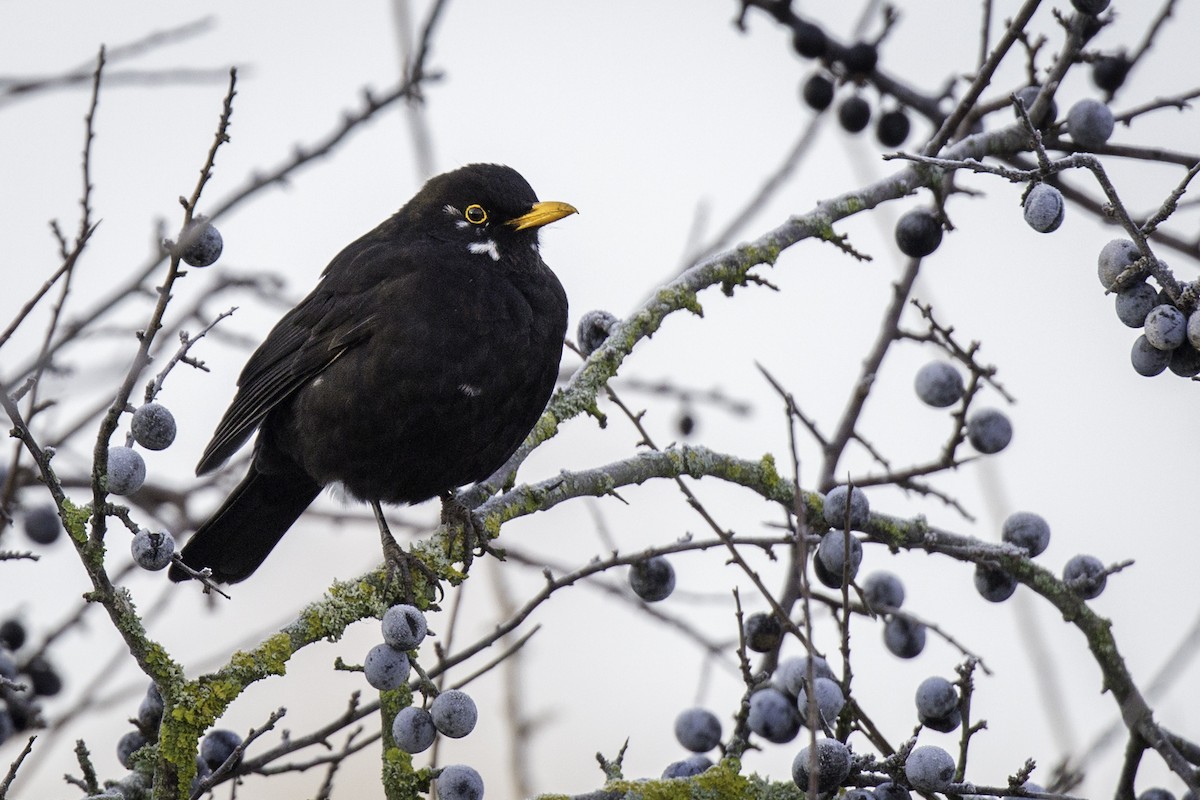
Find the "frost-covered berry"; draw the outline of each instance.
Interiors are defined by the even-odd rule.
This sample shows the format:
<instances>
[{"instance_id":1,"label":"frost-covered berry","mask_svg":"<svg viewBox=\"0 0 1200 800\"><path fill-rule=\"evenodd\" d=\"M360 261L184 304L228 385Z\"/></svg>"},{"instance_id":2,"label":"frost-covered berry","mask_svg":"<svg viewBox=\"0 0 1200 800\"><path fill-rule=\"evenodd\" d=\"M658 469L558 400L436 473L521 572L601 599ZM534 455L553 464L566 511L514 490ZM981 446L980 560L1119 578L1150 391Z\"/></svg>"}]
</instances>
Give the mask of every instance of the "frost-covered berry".
<instances>
[{"instance_id":1,"label":"frost-covered berry","mask_svg":"<svg viewBox=\"0 0 1200 800\"><path fill-rule=\"evenodd\" d=\"M151 531L142 527L131 541L131 554L136 564L144 569L154 571L161 570L170 564L175 550L175 539L169 531Z\"/></svg>"},{"instance_id":2,"label":"frost-covered berry","mask_svg":"<svg viewBox=\"0 0 1200 800\"><path fill-rule=\"evenodd\" d=\"M1110 0L1071 0L1072 4L1077 11L1084 14L1093 15L1097 15L1103 12L1109 5Z\"/></svg>"},{"instance_id":3,"label":"frost-covered berry","mask_svg":"<svg viewBox=\"0 0 1200 800\"><path fill-rule=\"evenodd\" d=\"M962 376L952 364L942 361L934 361L923 366L916 374L914 381L914 388L920 400L930 406L937 408L944 408L954 404L964 395L964 384Z\"/></svg>"},{"instance_id":4,"label":"frost-covered berry","mask_svg":"<svg viewBox=\"0 0 1200 800\"><path fill-rule=\"evenodd\" d=\"M926 626L922 623L905 618L894 616L885 621L883 637L885 645L889 651L898 657L907 659L914 658L922 652L926 642Z\"/></svg>"},{"instance_id":5,"label":"frost-covered berry","mask_svg":"<svg viewBox=\"0 0 1200 800\"><path fill-rule=\"evenodd\" d=\"M817 717L818 721L826 725L833 725L845 704L845 697L841 687L836 681L825 677L819 677L814 680L812 687L812 696L816 699ZM809 692L803 687L797 697L797 708L803 722L808 719L808 700Z\"/></svg>"},{"instance_id":6,"label":"frost-covered berry","mask_svg":"<svg viewBox=\"0 0 1200 800\"><path fill-rule=\"evenodd\" d=\"M177 429L175 420L171 412L164 406L158 403L147 403L138 408L132 415L131 431L135 441L146 449L156 451L165 449L172 444L176 436Z\"/></svg>"},{"instance_id":7,"label":"frost-covered berry","mask_svg":"<svg viewBox=\"0 0 1200 800\"><path fill-rule=\"evenodd\" d=\"M585 357L589 355L601 346L607 339L612 329L618 322L615 316L606 311L600 310L594 310L585 313L578 324L577 335L579 348Z\"/></svg>"},{"instance_id":8,"label":"frost-covered berry","mask_svg":"<svg viewBox=\"0 0 1200 800\"><path fill-rule=\"evenodd\" d=\"M1181 346L1173 350L1167 367L1176 375L1189 378L1200 374L1200 352L1189 343L1185 341Z\"/></svg>"},{"instance_id":9,"label":"frost-covered berry","mask_svg":"<svg viewBox=\"0 0 1200 800\"><path fill-rule=\"evenodd\" d=\"M1175 800L1174 795L1170 791L1160 787L1154 787L1144 791L1137 796L1137 800Z\"/></svg>"},{"instance_id":10,"label":"frost-covered berry","mask_svg":"<svg viewBox=\"0 0 1200 800\"><path fill-rule=\"evenodd\" d=\"M106 479L108 492L117 495L128 495L137 491L142 485L146 477L146 467L141 455L131 448L123 446L111 446L108 451L107 475Z\"/></svg>"},{"instance_id":11,"label":"frost-covered berry","mask_svg":"<svg viewBox=\"0 0 1200 800\"><path fill-rule=\"evenodd\" d=\"M640 560L632 564L629 571L629 582L632 589L638 597L647 602L655 602L663 600L671 594L675 585L675 576L673 568L666 558L661 556L655 556Z\"/></svg>"},{"instance_id":12,"label":"frost-covered berry","mask_svg":"<svg viewBox=\"0 0 1200 800\"><path fill-rule=\"evenodd\" d=\"M798 696L803 686L808 680L809 656L798 656L783 660L777 667L773 681L779 689L794 698ZM812 659L813 679L821 677L836 680L833 672L826 659L816 655Z\"/></svg>"},{"instance_id":13,"label":"frost-covered berry","mask_svg":"<svg viewBox=\"0 0 1200 800\"><path fill-rule=\"evenodd\" d=\"M1006 542L1025 549L1031 557L1036 556L1043 552L1048 545L1050 536L1050 528L1045 519L1039 515L1032 512L1019 511L1011 514L1006 518L1002 526L1002 539Z\"/></svg>"},{"instance_id":14,"label":"frost-covered berry","mask_svg":"<svg viewBox=\"0 0 1200 800\"><path fill-rule=\"evenodd\" d=\"M48 504L39 506L29 509L24 516L24 530L27 537L36 544L47 545L57 540L64 528L55 506Z\"/></svg>"},{"instance_id":15,"label":"frost-covered berry","mask_svg":"<svg viewBox=\"0 0 1200 800\"><path fill-rule=\"evenodd\" d=\"M828 45L828 38L822 29L817 25L803 21L799 21L794 28L793 47L799 55L808 58L818 58L825 55Z\"/></svg>"},{"instance_id":16,"label":"frost-covered berry","mask_svg":"<svg viewBox=\"0 0 1200 800\"><path fill-rule=\"evenodd\" d=\"M151 682L139 706L137 714L137 722L140 727L147 730L157 730L161 722L164 709L164 702L157 685Z\"/></svg>"},{"instance_id":17,"label":"frost-covered berry","mask_svg":"<svg viewBox=\"0 0 1200 800\"><path fill-rule=\"evenodd\" d=\"M1141 258L1141 254L1134 242L1127 239L1114 239L1107 243L1100 251L1097 261L1097 271L1101 284L1106 290L1111 289L1118 276L1128 267Z\"/></svg>"},{"instance_id":18,"label":"frost-covered berry","mask_svg":"<svg viewBox=\"0 0 1200 800\"><path fill-rule=\"evenodd\" d=\"M1084 99L1075 103L1068 112L1068 129L1074 141L1082 147L1092 149L1099 147L1106 143L1114 129L1114 118L1112 112L1105 104L1093 99Z\"/></svg>"},{"instance_id":19,"label":"frost-covered berry","mask_svg":"<svg viewBox=\"0 0 1200 800\"><path fill-rule=\"evenodd\" d=\"M905 761L905 774L910 784L916 789L933 792L942 791L952 783L955 771L955 762L948 752L937 746L927 745L914 748Z\"/></svg>"},{"instance_id":20,"label":"frost-covered berry","mask_svg":"<svg viewBox=\"0 0 1200 800\"><path fill-rule=\"evenodd\" d=\"M407 681L411 670L411 664L406 653L383 643L373 647L368 653L364 661L364 675L367 681L372 687L381 691L394 690Z\"/></svg>"},{"instance_id":21,"label":"frost-covered berry","mask_svg":"<svg viewBox=\"0 0 1200 800\"><path fill-rule=\"evenodd\" d=\"M58 672L45 656L36 656L25 665L25 673L29 680L33 694L38 697L49 697L57 695L63 687L63 681Z\"/></svg>"},{"instance_id":22,"label":"frost-covered berry","mask_svg":"<svg viewBox=\"0 0 1200 800\"><path fill-rule=\"evenodd\" d=\"M1016 590L1017 582L1015 578L999 568L977 563L974 574L974 584L978 592L985 600L998 603L1008 599Z\"/></svg>"},{"instance_id":23,"label":"frost-covered berry","mask_svg":"<svg viewBox=\"0 0 1200 800\"><path fill-rule=\"evenodd\" d=\"M704 708L695 707L683 710L676 718L674 724L674 731L676 738L683 747L694 753L705 753L716 747L721 739L721 724L716 715Z\"/></svg>"},{"instance_id":24,"label":"frost-covered berry","mask_svg":"<svg viewBox=\"0 0 1200 800\"><path fill-rule=\"evenodd\" d=\"M1065 203L1062 193L1056 188L1044 183L1038 183L1031 188L1024 201L1024 218L1027 224L1036 231L1043 233L1053 232L1061 226L1065 215Z\"/></svg>"},{"instance_id":25,"label":"frost-covered berry","mask_svg":"<svg viewBox=\"0 0 1200 800\"><path fill-rule=\"evenodd\" d=\"M1037 129L1044 130L1056 120L1058 111L1056 104L1052 96L1045 111L1035 119L1030 114L1030 120ZM1043 87L1032 85L1023 88L1016 93L1016 97L1023 105L1027 113L1031 110Z\"/></svg>"},{"instance_id":26,"label":"frost-covered berry","mask_svg":"<svg viewBox=\"0 0 1200 800\"><path fill-rule=\"evenodd\" d=\"M189 227L182 237L180 244L182 249L181 256L182 260L189 265L197 268L211 266L220 256L223 249L223 240L218 230L205 219L199 217Z\"/></svg>"},{"instance_id":27,"label":"frost-covered berry","mask_svg":"<svg viewBox=\"0 0 1200 800\"><path fill-rule=\"evenodd\" d=\"M880 116L876 126L876 138L884 147L896 148L902 145L910 133L911 125L908 115L901 109L893 109Z\"/></svg>"},{"instance_id":28,"label":"frost-covered berry","mask_svg":"<svg viewBox=\"0 0 1200 800\"><path fill-rule=\"evenodd\" d=\"M1096 58L1092 65L1091 77L1093 82L1098 88L1111 94L1116 92L1123 84L1132 65L1124 53L1114 55L1104 55Z\"/></svg>"},{"instance_id":29,"label":"frost-covered berry","mask_svg":"<svg viewBox=\"0 0 1200 800\"><path fill-rule=\"evenodd\" d=\"M1106 586L1107 576L1104 564L1094 556L1081 554L1073 557L1065 565L1063 571L1063 581L1075 594L1084 599L1092 599L1100 595Z\"/></svg>"},{"instance_id":30,"label":"frost-covered berry","mask_svg":"<svg viewBox=\"0 0 1200 800\"><path fill-rule=\"evenodd\" d=\"M782 639L783 631L783 626L773 614L759 612L749 615L744 621L744 636L747 647L754 652L765 653L774 650Z\"/></svg>"},{"instance_id":31,"label":"frost-covered berry","mask_svg":"<svg viewBox=\"0 0 1200 800\"><path fill-rule=\"evenodd\" d=\"M409 706L402 709L396 716L393 722L392 735L397 746L405 752L412 754L420 753L429 748L435 739L436 731L431 715L427 710L414 706Z\"/></svg>"},{"instance_id":32,"label":"frost-covered berry","mask_svg":"<svg viewBox=\"0 0 1200 800\"><path fill-rule=\"evenodd\" d=\"M807 791L814 777L818 793L830 792L841 785L851 773L851 755L846 745L838 740L823 737L815 742L815 752L811 746L802 749L795 758L792 765L792 775L795 783L802 791Z\"/></svg>"},{"instance_id":33,"label":"frost-covered berry","mask_svg":"<svg viewBox=\"0 0 1200 800\"><path fill-rule=\"evenodd\" d=\"M864 75L871 73L875 68L878 61L878 51L876 45L861 41L852 45L840 54L840 60L851 74Z\"/></svg>"},{"instance_id":34,"label":"frost-covered berry","mask_svg":"<svg viewBox=\"0 0 1200 800\"><path fill-rule=\"evenodd\" d=\"M117 749L117 755L119 763L127 769L131 769L132 765L130 759L133 754L148 743L144 735L140 731L134 730L125 734L118 740Z\"/></svg>"},{"instance_id":35,"label":"frost-covered berry","mask_svg":"<svg viewBox=\"0 0 1200 800\"><path fill-rule=\"evenodd\" d=\"M694 755L685 759L673 762L666 767L661 775L662 779L686 778L701 774L713 765L712 760L702 755Z\"/></svg>"},{"instance_id":36,"label":"frost-covered berry","mask_svg":"<svg viewBox=\"0 0 1200 800\"><path fill-rule=\"evenodd\" d=\"M16 679L18 672L18 668L12 653L0 647L0 676L12 681Z\"/></svg>"},{"instance_id":37,"label":"frost-covered berry","mask_svg":"<svg viewBox=\"0 0 1200 800\"><path fill-rule=\"evenodd\" d=\"M1200 308L1189 316L1186 331L1188 341L1195 347L1200 349Z\"/></svg>"},{"instance_id":38,"label":"frost-covered berry","mask_svg":"<svg viewBox=\"0 0 1200 800\"><path fill-rule=\"evenodd\" d=\"M802 89L802 96L805 103L811 108L817 111L824 111L832 102L834 95L834 86L831 80L822 73L815 73L804 81Z\"/></svg>"},{"instance_id":39,"label":"frost-covered berry","mask_svg":"<svg viewBox=\"0 0 1200 800\"><path fill-rule=\"evenodd\" d=\"M849 536L841 529L833 529L825 534L817 548L816 557L828 573L837 577L837 586L830 588L839 588L843 579L853 580L861 565L863 551L861 542L854 536Z\"/></svg>"},{"instance_id":40,"label":"frost-covered berry","mask_svg":"<svg viewBox=\"0 0 1200 800\"><path fill-rule=\"evenodd\" d=\"M387 609L382 618L382 632L385 643L399 650L407 651L418 647L427 634L427 621L422 611L413 605L401 604Z\"/></svg>"},{"instance_id":41,"label":"frost-covered berry","mask_svg":"<svg viewBox=\"0 0 1200 800\"><path fill-rule=\"evenodd\" d=\"M867 101L858 95L852 95L841 102L837 110L839 122L845 131L852 133L858 133L865 129L870 122L871 110Z\"/></svg>"},{"instance_id":42,"label":"frost-covered berry","mask_svg":"<svg viewBox=\"0 0 1200 800\"><path fill-rule=\"evenodd\" d=\"M906 789L890 781L879 784L873 790L874 800L911 800L911 793Z\"/></svg>"},{"instance_id":43,"label":"frost-covered berry","mask_svg":"<svg viewBox=\"0 0 1200 800\"><path fill-rule=\"evenodd\" d=\"M676 423L678 431L682 437L689 437L694 431L696 427L696 418L692 414L685 410L678 417Z\"/></svg>"},{"instance_id":44,"label":"frost-covered berry","mask_svg":"<svg viewBox=\"0 0 1200 800\"><path fill-rule=\"evenodd\" d=\"M12 651L19 650L26 640L27 636L27 632L24 624L17 619L10 619L0 624L0 646Z\"/></svg>"},{"instance_id":45,"label":"frost-covered berry","mask_svg":"<svg viewBox=\"0 0 1200 800\"><path fill-rule=\"evenodd\" d=\"M800 728L801 721L795 702L778 689L769 687L760 690L751 695L747 723L752 732L774 743L785 743L794 739Z\"/></svg>"},{"instance_id":46,"label":"frost-covered berry","mask_svg":"<svg viewBox=\"0 0 1200 800\"><path fill-rule=\"evenodd\" d=\"M813 558L812 564L814 575L821 584L832 589L841 589L844 583L841 572L836 573L832 571L818 558Z\"/></svg>"},{"instance_id":47,"label":"frost-covered berry","mask_svg":"<svg viewBox=\"0 0 1200 800\"><path fill-rule=\"evenodd\" d=\"M227 761L233 756L235 751L242 743L242 737L234 731L226 729L215 729L208 732L201 740L199 752L200 758L214 771Z\"/></svg>"},{"instance_id":48,"label":"frost-covered berry","mask_svg":"<svg viewBox=\"0 0 1200 800\"><path fill-rule=\"evenodd\" d=\"M1153 286L1144 282L1137 282L1116 294L1115 309L1118 317L1122 323L1131 328L1140 328L1144 325L1147 314L1157 305L1158 292Z\"/></svg>"},{"instance_id":49,"label":"frost-covered berry","mask_svg":"<svg viewBox=\"0 0 1200 800\"><path fill-rule=\"evenodd\" d=\"M902 581L893 573L885 571L876 571L867 576L862 585L864 597L870 608L877 611L886 608L899 608L903 603L905 596L905 592Z\"/></svg>"},{"instance_id":50,"label":"frost-covered berry","mask_svg":"<svg viewBox=\"0 0 1200 800\"><path fill-rule=\"evenodd\" d=\"M1131 363L1135 371L1139 374L1146 377L1153 377L1163 372L1169 363L1172 355L1170 351L1161 350L1152 346L1144 334L1136 339L1131 350Z\"/></svg>"},{"instance_id":51,"label":"frost-covered berry","mask_svg":"<svg viewBox=\"0 0 1200 800\"><path fill-rule=\"evenodd\" d=\"M17 725L9 710L6 708L0 711L0 745L2 745L17 733Z\"/></svg>"},{"instance_id":52,"label":"frost-covered berry","mask_svg":"<svg viewBox=\"0 0 1200 800\"><path fill-rule=\"evenodd\" d=\"M1187 320L1183 313L1173 305L1165 304L1153 307L1145 319L1144 334L1149 344L1154 347L1161 350L1172 350L1181 345L1186 338Z\"/></svg>"},{"instance_id":53,"label":"frost-covered berry","mask_svg":"<svg viewBox=\"0 0 1200 800\"><path fill-rule=\"evenodd\" d=\"M966 428L967 438L975 449L984 454L994 454L1006 448L1012 439L1012 426L1006 415L995 409L985 408L975 412L968 418Z\"/></svg>"},{"instance_id":54,"label":"frost-covered berry","mask_svg":"<svg viewBox=\"0 0 1200 800\"><path fill-rule=\"evenodd\" d=\"M869 503L864 491L856 486L851 493L849 486L842 485L833 488L826 495L823 505L823 516L827 524L838 529L844 529L846 525L846 506L848 497L850 503L849 526L852 530L862 530L868 525L870 512Z\"/></svg>"},{"instance_id":55,"label":"frost-covered berry","mask_svg":"<svg viewBox=\"0 0 1200 800\"><path fill-rule=\"evenodd\" d=\"M437 793L440 800L481 800L484 794L484 787L482 779L477 771L467 765L449 765L444 768L436 779Z\"/></svg>"},{"instance_id":56,"label":"frost-covered berry","mask_svg":"<svg viewBox=\"0 0 1200 800\"><path fill-rule=\"evenodd\" d=\"M918 714L927 717L946 717L959 706L959 697L956 687L950 681L938 676L931 676L923 681L918 687L915 694L915 701Z\"/></svg>"},{"instance_id":57,"label":"frost-covered berry","mask_svg":"<svg viewBox=\"0 0 1200 800\"><path fill-rule=\"evenodd\" d=\"M913 258L920 258L929 255L935 251L941 243L943 232L941 224L932 213L924 209L915 209L905 213L898 221L895 230L895 240L902 253Z\"/></svg>"},{"instance_id":58,"label":"frost-covered berry","mask_svg":"<svg viewBox=\"0 0 1200 800\"><path fill-rule=\"evenodd\" d=\"M451 738L462 738L469 734L474 728L478 720L478 710L472 698L466 692L451 689L441 692L432 702L429 709L435 728L444 735Z\"/></svg>"},{"instance_id":59,"label":"frost-covered berry","mask_svg":"<svg viewBox=\"0 0 1200 800\"><path fill-rule=\"evenodd\" d=\"M197 755L195 760L196 772L191 784L191 790L193 794L196 794L201 783L211 777L213 771L204 760Z\"/></svg>"},{"instance_id":60,"label":"frost-covered berry","mask_svg":"<svg viewBox=\"0 0 1200 800\"><path fill-rule=\"evenodd\" d=\"M919 721L927 728L944 733L948 733L954 731L961 725L962 721L961 712L957 707L947 714L941 717L929 717L918 714Z\"/></svg>"}]
</instances>

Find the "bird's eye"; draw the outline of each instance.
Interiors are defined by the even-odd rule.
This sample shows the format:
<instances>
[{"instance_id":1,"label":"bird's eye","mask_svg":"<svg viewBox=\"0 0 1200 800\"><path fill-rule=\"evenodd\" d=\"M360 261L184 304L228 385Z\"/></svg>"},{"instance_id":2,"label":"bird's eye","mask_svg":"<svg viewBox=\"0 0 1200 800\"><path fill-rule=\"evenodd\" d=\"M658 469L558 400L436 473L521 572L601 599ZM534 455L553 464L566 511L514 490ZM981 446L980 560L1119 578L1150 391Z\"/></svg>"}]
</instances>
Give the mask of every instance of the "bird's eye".
<instances>
[{"instance_id":1,"label":"bird's eye","mask_svg":"<svg viewBox=\"0 0 1200 800\"><path fill-rule=\"evenodd\" d=\"M483 224L488 218L487 212L478 204L472 204L466 208L464 213L467 220L471 223L476 225Z\"/></svg>"}]
</instances>

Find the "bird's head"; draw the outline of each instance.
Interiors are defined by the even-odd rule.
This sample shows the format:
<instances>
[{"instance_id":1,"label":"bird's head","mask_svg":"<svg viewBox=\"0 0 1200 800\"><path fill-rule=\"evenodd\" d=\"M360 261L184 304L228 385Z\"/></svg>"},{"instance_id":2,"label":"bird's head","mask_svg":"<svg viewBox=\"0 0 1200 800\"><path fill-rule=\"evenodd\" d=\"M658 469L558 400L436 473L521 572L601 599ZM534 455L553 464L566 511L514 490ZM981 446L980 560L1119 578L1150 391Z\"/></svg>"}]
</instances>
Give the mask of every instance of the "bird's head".
<instances>
[{"instance_id":1,"label":"bird's head","mask_svg":"<svg viewBox=\"0 0 1200 800\"><path fill-rule=\"evenodd\" d=\"M430 235L443 240L461 241L468 252L498 261L507 248L536 248L538 228L578 211L568 203L539 200L527 181L511 167L493 164L471 164L432 178L399 214L404 217L408 211L420 216L422 228Z\"/></svg>"}]
</instances>

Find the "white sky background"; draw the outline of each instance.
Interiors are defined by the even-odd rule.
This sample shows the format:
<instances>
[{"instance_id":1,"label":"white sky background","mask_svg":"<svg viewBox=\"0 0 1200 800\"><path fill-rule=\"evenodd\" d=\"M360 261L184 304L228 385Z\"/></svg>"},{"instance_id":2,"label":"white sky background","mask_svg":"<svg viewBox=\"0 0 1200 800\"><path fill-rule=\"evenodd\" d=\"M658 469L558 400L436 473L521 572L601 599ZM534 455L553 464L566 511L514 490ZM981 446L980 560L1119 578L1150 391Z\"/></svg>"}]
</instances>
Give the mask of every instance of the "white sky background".
<instances>
[{"instance_id":1,"label":"white sky background","mask_svg":"<svg viewBox=\"0 0 1200 800\"><path fill-rule=\"evenodd\" d=\"M543 254L569 291L572 325L592 307L626 314L681 263L699 212L708 237L740 209L811 119L796 90L813 66L792 54L786 34L764 13L751 13L748 34L734 29L735 2L450 2L429 63L446 77L428 88L425 111L438 172L472 161L498 161L520 169L542 198L569 201L582 211L543 232ZM934 501L873 491L873 506L993 540L1009 510L1038 510L1052 523L1052 546L1038 559L1055 571L1076 552L1137 561L1093 605L1111 618L1131 671L1144 687L1197 617L1194 529L1196 386L1170 375L1147 381L1127 367L1134 332L1119 324L1095 277L1095 252L1117 233L1071 208L1059 233L1036 235L1020 219L1020 188L994 178L965 178L983 197L956 196L949 208L956 228L926 265L917 291L965 341L976 340L1020 404L1009 410L1016 438L1005 453L936 481L979 517L972 526ZM212 13L210 32L113 68L240 68L231 136L204 197L212 204L334 128L367 86L381 92L395 83L399 62L394 15L387 4L276 4L0 3L0 74L49 75L93 58L100 43L112 46ZM622 375L720 391L754 405L747 419L699 405L696 441L749 458L787 454L782 413L754 364L764 364L829 431L839 415L901 264L890 237L895 218L928 198L923 194L836 226L874 260L863 265L816 241L794 246L766 276L781 288L703 294L704 320L676 315L626 362ZM602 783L594 752L613 756L628 736L627 776L651 776L683 754L670 733L676 712L699 701L727 721L741 692L729 660L709 670L688 638L583 585L564 592L530 620L543 626L526 650L522 712L543 721L531 764L537 791L583 792ZM1117 718L1080 636L1026 589L1002 606L980 600L964 565L869 547L863 573L886 567L905 577L912 611L934 619L982 656L997 675L981 679L973 708L989 725L976 739L968 777L999 784L1029 756L1047 768ZM217 266L176 284L177 304L189 305L217 270L280 272L289 282L278 307L242 296L213 304L242 306L223 330L258 342L286 306L306 293L332 255L399 207L419 186L406 117L398 107L380 115L329 156L257 196L221 223L226 253ZM94 217L103 220L78 270L70 302L84 308L148 258L159 219L173 232L211 140L225 86L219 81L201 85L103 88L93 153ZM47 220L75 234L86 91L70 88L0 106L1 317L6 321L59 262ZM151 631L194 673L224 660L249 631L272 630L335 579L356 575L379 558L374 531L361 525L330 536L326 522L300 523L256 575L210 613L195 587L183 586ZM506 528L502 543L556 565L577 566L611 549L597 525L625 551L705 532L702 523L668 484L621 492L626 501L576 502ZM292 661L287 678L253 686L220 724L244 732L282 704L297 736L335 715L364 680L329 668L335 656L356 662L379 637L376 625L360 623L340 643L309 648ZM973 67L978 49L978 2L911 3L882 49L881 68L927 92ZM186 489L198 454L231 396L246 351L214 340L198 353L213 371L177 370L161 397L182 423L176 446L148 458L153 480ZM828 119L812 155L738 238L756 236L817 202L891 173L870 133L851 139ZM888 656L873 622L854 626L857 699L897 745L913 728L912 691L929 674L951 676L959 654L938 640L911 663ZM862 425L874 443L901 464L934 456L949 429L949 415L923 407L911 392L912 373L933 354L907 344L890 353ZM76 796L61 784L75 737L87 738L102 776L119 775L113 747L134 713L145 681L128 665L97 696L126 695L44 747L15 788L16 798ZM73 552L62 542L39 563L5 564L0 616L20 608L36 636L73 612L86 584ZM750 582L712 553L676 559L680 592L662 605L720 642L735 635L728 588ZM1196 4L1185 1L1115 105L1117 110L1194 88ZM494 797L510 796L499 672L472 686L484 716L469 738L442 744L441 760L474 764ZM632 454L638 436L613 408L607 431L577 418L524 469L527 480ZM52 653L68 675L67 695L46 705L51 718L66 709L121 643L97 610ZM74 354L72 386L117 386L149 304L108 319L109 344ZM1195 115L1159 110L1113 140L1196 152L1200 131ZM745 493L705 481L695 487L725 526L756 534L780 516ZM1112 162L1113 180L1134 211L1157 206L1183 171ZM501 620L491 563L468 582L459 645ZM1192 667L1155 706L1162 722L1196 739ZM1138 42L1158 4L1115 2L1121 18L1095 42L1106 49ZM340 772L335 796L377 795L378 751L355 758ZM674 439L678 404L624 390L662 443ZM321 779L313 773L247 785L255 798L310 796ZM861 4L801 4L846 42ZM1119 748L1094 761L1080 796L1108 795L1119 768ZM785 780L798 744L748 754L746 767ZM515 603L538 589L541 574L511 562L499 570ZM3 377L40 338L44 315L0 355ZM1077 69L1059 91L1059 109L1097 92ZM143 609L163 593L164 573L128 581ZM1022 83L1021 59L1012 58L986 96L997 97ZM1061 42L1046 3L1034 26L1051 36L1041 66ZM1035 675L1050 672L1058 705L1048 712ZM87 463L86 440L59 455L63 466ZM1163 250L1181 280L1195 278L1193 264ZM801 478L811 485L817 450L806 444ZM123 533L113 530L112 565L126 563ZM779 586L778 565L759 560L768 585ZM433 503L397 517L431 522ZM824 626L817 644L836 651L834 627ZM1182 211L1177 228L1195 233L1195 211ZM42 418L52 428L74 417L65 409ZM922 740L955 748L958 732ZM21 746L11 741L0 752L5 765ZM855 450L844 469L869 466ZM916 121L910 146L930 134ZM997 21L1018 4L997 2ZM1034 639L1047 646L1035 667Z\"/></svg>"}]
</instances>

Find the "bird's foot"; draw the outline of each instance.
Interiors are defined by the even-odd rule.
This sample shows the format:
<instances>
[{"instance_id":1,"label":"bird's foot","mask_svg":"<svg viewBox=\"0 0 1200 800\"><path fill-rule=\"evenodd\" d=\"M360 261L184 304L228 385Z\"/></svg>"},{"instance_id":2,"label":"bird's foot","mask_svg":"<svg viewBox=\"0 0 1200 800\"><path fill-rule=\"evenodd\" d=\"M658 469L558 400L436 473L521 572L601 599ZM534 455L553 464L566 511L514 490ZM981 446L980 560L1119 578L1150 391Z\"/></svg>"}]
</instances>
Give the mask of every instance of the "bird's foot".
<instances>
[{"instance_id":1,"label":"bird's foot","mask_svg":"<svg viewBox=\"0 0 1200 800\"><path fill-rule=\"evenodd\" d=\"M502 561L505 557L504 549L492 547L490 538L482 519L472 510L462 503L457 494L452 491L442 495L442 524L452 531L461 531L462 541L462 557L464 572L468 571L475 556L491 555Z\"/></svg>"},{"instance_id":2,"label":"bird's foot","mask_svg":"<svg viewBox=\"0 0 1200 800\"><path fill-rule=\"evenodd\" d=\"M404 600L415 604L417 599L414 587L413 574L414 569L422 574L428 586L440 586L437 576L431 568L419 557L402 549L395 540L387 524L380 506L377 502L371 502L379 528L384 560L389 569L389 583L398 577L404 587Z\"/></svg>"}]
</instances>

